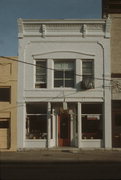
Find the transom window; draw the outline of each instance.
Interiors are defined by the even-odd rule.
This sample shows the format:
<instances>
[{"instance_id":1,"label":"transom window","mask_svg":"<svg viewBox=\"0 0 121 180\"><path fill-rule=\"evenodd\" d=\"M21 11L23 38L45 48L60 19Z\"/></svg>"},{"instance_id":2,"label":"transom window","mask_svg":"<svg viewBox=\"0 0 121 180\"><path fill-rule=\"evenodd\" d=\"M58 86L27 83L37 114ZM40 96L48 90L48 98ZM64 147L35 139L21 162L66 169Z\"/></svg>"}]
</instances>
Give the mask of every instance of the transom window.
<instances>
[{"instance_id":1,"label":"transom window","mask_svg":"<svg viewBox=\"0 0 121 180\"><path fill-rule=\"evenodd\" d=\"M46 66L46 61L44 60L37 60L36 63L36 82L35 87L38 88L46 88L47 84L46 86L47 82L46 84L47 79L46 81L47 77L47 73L45 72L47 72L46 68L47 64Z\"/></svg>"},{"instance_id":2,"label":"transom window","mask_svg":"<svg viewBox=\"0 0 121 180\"><path fill-rule=\"evenodd\" d=\"M74 87L74 70L75 68L74 61L55 61L54 64L54 87Z\"/></svg>"}]
</instances>

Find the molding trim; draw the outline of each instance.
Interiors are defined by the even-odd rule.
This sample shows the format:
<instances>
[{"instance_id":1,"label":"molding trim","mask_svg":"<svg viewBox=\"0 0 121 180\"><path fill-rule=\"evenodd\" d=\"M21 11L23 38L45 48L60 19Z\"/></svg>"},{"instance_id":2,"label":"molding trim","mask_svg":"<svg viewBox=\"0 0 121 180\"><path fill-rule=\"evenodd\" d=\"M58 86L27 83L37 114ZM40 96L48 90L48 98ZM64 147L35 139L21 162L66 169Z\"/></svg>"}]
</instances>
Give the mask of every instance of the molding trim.
<instances>
[{"instance_id":1,"label":"molding trim","mask_svg":"<svg viewBox=\"0 0 121 180\"><path fill-rule=\"evenodd\" d=\"M31 56L36 57L42 55L46 55L54 53L73 53L87 56L90 56L94 57L96 55L89 53L80 52L72 51L52 51L50 52L46 52L38 54L34 54Z\"/></svg>"}]
</instances>

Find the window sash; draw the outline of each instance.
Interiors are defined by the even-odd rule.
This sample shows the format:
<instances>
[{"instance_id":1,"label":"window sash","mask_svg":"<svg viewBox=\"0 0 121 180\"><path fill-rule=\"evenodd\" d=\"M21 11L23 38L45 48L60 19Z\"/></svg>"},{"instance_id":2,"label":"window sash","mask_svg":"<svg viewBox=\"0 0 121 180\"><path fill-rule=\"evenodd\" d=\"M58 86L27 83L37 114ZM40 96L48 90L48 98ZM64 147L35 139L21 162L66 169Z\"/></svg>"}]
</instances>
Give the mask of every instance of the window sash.
<instances>
[{"instance_id":1,"label":"window sash","mask_svg":"<svg viewBox=\"0 0 121 180\"><path fill-rule=\"evenodd\" d=\"M86 76L93 77L94 75L94 68L93 61L91 60L85 61L87 60L83 60L82 65L82 74L85 78Z\"/></svg>"},{"instance_id":2,"label":"window sash","mask_svg":"<svg viewBox=\"0 0 121 180\"><path fill-rule=\"evenodd\" d=\"M47 64L45 60L36 60L36 78L35 76L36 80L36 86L34 87L45 88L46 88L47 76L47 71L46 64ZM42 85L41 87L41 84L44 84L44 86Z\"/></svg>"},{"instance_id":3,"label":"window sash","mask_svg":"<svg viewBox=\"0 0 121 180\"><path fill-rule=\"evenodd\" d=\"M54 72L54 87L74 87L74 62L65 62L59 61L61 62L55 62L54 67L55 71Z\"/></svg>"}]
</instances>

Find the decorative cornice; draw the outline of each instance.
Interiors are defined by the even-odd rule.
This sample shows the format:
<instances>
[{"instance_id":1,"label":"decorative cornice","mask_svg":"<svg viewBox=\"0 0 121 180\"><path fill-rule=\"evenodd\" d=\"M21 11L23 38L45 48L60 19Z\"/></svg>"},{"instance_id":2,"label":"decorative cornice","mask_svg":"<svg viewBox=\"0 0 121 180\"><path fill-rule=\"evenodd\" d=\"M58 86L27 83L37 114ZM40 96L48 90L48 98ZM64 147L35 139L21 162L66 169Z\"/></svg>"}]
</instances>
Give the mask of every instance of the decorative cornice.
<instances>
[{"instance_id":1,"label":"decorative cornice","mask_svg":"<svg viewBox=\"0 0 121 180\"><path fill-rule=\"evenodd\" d=\"M46 34L46 26L47 25L43 24L42 23L41 28L42 37L45 38Z\"/></svg>"},{"instance_id":2,"label":"decorative cornice","mask_svg":"<svg viewBox=\"0 0 121 180\"><path fill-rule=\"evenodd\" d=\"M87 33L87 25L85 24L83 24L82 29L82 36L85 37Z\"/></svg>"},{"instance_id":3,"label":"decorative cornice","mask_svg":"<svg viewBox=\"0 0 121 180\"><path fill-rule=\"evenodd\" d=\"M20 18L17 20L18 24L18 37L21 38L23 37L24 30L23 23L22 19Z\"/></svg>"},{"instance_id":4,"label":"decorative cornice","mask_svg":"<svg viewBox=\"0 0 121 180\"><path fill-rule=\"evenodd\" d=\"M25 36L39 36L44 38L49 36L53 37L51 36L70 36L68 37L75 36L79 36L84 38L88 36L93 36L91 37L98 36L109 37L110 35L110 21L109 19L105 20L47 20L26 20L18 19L18 25L19 33L19 37Z\"/></svg>"},{"instance_id":5,"label":"decorative cornice","mask_svg":"<svg viewBox=\"0 0 121 180\"><path fill-rule=\"evenodd\" d=\"M110 37L110 33L111 25L111 20L109 16L106 20L105 29L105 37L108 38Z\"/></svg>"}]
</instances>

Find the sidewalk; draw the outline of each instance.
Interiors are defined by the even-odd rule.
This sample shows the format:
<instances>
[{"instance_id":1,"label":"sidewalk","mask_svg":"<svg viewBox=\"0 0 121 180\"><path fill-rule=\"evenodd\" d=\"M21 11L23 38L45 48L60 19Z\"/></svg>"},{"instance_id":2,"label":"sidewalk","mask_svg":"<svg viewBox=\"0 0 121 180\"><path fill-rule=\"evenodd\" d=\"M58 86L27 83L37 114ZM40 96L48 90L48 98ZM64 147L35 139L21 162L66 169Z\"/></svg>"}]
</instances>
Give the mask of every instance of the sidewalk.
<instances>
[{"instance_id":1,"label":"sidewalk","mask_svg":"<svg viewBox=\"0 0 121 180\"><path fill-rule=\"evenodd\" d=\"M4 161L4 162L8 161L23 162L62 162L85 162L89 161L90 162L94 161L105 162L121 162L121 151L120 149L104 150L89 150L65 149L51 149L49 150L45 149L43 150L29 150L14 152L0 152L0 161Z\"/></svg>"}]
</instances>

